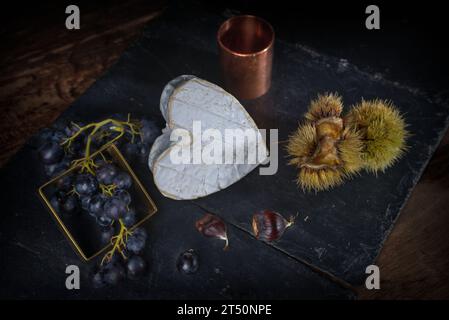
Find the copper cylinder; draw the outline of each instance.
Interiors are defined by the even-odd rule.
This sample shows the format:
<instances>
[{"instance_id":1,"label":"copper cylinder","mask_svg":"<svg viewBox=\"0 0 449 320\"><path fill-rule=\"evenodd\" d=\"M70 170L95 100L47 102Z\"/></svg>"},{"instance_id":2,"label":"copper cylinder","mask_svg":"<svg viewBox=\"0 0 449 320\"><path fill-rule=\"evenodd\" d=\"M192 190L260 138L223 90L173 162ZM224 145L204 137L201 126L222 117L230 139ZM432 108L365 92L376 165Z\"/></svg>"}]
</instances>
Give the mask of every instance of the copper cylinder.
<instances>
[{"instance_id":1,"label":"copper cylinder","mask_svg":"<svg viewBox=\"0 0 449 320\"><path fill-rule=\"evenodd\" d=\"M273 55L274 35L274 31L271 25L261 18L255 16L245 15L240 16L235 16L225 21L220 27L217 34L217 39L219 50L219 56L225 88L232 94L240 99L253 99L264 95L269 89L271 85L271 76Z\"/></svg>"}]
</instances>

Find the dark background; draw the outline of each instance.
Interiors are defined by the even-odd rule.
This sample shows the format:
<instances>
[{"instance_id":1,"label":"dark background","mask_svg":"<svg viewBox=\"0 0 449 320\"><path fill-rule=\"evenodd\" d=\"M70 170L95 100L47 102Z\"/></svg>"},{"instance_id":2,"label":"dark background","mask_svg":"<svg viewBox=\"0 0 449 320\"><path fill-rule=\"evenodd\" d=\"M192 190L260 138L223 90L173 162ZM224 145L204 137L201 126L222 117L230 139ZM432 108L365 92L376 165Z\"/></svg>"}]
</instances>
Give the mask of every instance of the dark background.
<instances>
[{"instance_id":1,"label":"dark background","mask_svg":"<svg viewBox=\"0 0 449 320\"><path fill-rule=\"evenodd\" d=\"M136 38L144 23L150 20L153 13L166 6L171 6L171 2L128 1L86 2L20 2L4 5L1 11L0 96L0 107L3 115L0 124L1 164L5 164L33 133L51 123L75 99L119 57L121 52ZM195 1L215 13L244 13L260 15L272 23L280 38L303 44L320 53L346 59L362 70L419 91L435 100L445 101L448 97L448 50L445 22L445 5L439 1L428 1L423 4L403 1L387 2L304 2L293 4L289 1L262 2L258 1L226 1L211 4L211 1ZM389 289L376 294L363 292L360 297L399 298L449 298L449 282L445 271L449 265L445 227L449 224L444 204L448 194L448 139L447 135L410 199L378 260L386 278L383 288ZM64 29L65 8L69 3L81 6L81 32L75 35ZM380 6L381 29L370 31L365 28L365 7L371 3ZM22 74L29 72L33 84L23 85ZM86 43L83 39L94 36L93 40ZM44 55L41 60L33 60L38 55ZM66 69L67 60L72 67Z\"/></svg>"},{"instance_id":2,"label":"dark background","mask_svg":"<svg viewBox=\"0 0 449 320\"><path fill-rule=\"evenodd\" d=\"M343 56L363 69L379 72L392 79L435 92L445 90L449 72L447 58L449 51L447 42L446 25L447 13L443 2L434 0L418 3L411 1L289 1L262 1L250 0L232 1L195 1L212 12L220 13L226 10L236 13L256 14L271 22L282 38L292 41L299 41L321 52L336 56ZM176 1L64 1L53 1L25 2L17 1L3 6L1 32L5 49L17 44L13 32L19 28L35 27L37 31L53 25L64 25L65 15L61 14L69 3L82 6L83 12L95 12L100 18L106 18L115 7L128 3L135 4L131 7L144 9L172 4ZM381 15L381 29L369 31L365 27L365 8L371 4L379 5Z\"/></svg>"}]
</instances>

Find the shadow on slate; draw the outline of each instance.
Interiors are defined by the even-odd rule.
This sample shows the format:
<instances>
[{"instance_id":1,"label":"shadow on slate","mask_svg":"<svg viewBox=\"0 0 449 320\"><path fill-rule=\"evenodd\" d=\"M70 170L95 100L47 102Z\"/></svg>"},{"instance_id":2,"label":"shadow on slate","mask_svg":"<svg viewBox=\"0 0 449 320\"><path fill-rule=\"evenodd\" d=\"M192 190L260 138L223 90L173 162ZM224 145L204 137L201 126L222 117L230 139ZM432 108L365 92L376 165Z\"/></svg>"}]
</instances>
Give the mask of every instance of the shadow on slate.
<instances>
[{"instance_id":1,"label":"shadow on slate","mask_svg":"<svg viewBox=\"0 0 449 320\"><path fill-rule=\"evenodd\" d=\"M98 260L90 263L81 262L37 196L36 189L45 179L42 168L38 165L37 153L31 147L24 147L2 171L1 178L3 186L8 185L1 192L5 206L0 219L0 284L0 298L5 299L234 299L238 298L247 299L263 298L274 299L298 298L305 299L350 299L354 297L352 292L312 271L307 267L255 240L237 228L230 226L228 230L231 247L228 251L223 251L224 241L205 238L194 229L194 222L205 213L192 202L168 200L157 192L145 163L132 163L133 167L158 205L159 212L144 225L148 233L148 246L143 255L149 263L149 272L137 281L127 280L112 288L94 289L91 283L93 269ZM190 275L183 275L176 270L176 259L181 252L194 247L200 257L200 267L197 273ZM81 281L80 290L66 290L65 285L65 267L71 264L80 266Z\"/></svg>"},{"instance_id":2,"label":"shadow on slate","mask_svg":"<svg viewBox=\"0 0 449 320\"><path fill-rule=\"evenodd\" d=\"M139 281L125 281L115 288L93 289L91 283L92 272L97 262L85 263L80 261L38 197L37 188L46 181L36 153L36 139L32 139L1 171L2 195L6 213L0 217L0 245L2 258L0 264L0 298L66 298L89 299L97 298L152 299L170 299L295 298L307 298L350 299L354 297L353 293L293 259L256 240L245 232L230 225L228 231L232 248L228 251L223 251L223 241L205 238L195 230L194 223L204 212L195 204L185 201L175 201L164 198L156 189L146 163L136 162L130 163L157 205L159 211L145 226L149 234L148 245L145 257L149 264L149 274ZM149 41L141 40L124 53L119 62L98 81L57 120L58 125L74 119L86 122L98 120L116 113L131 113L136 116L146 115L157 120L162 129L164 123L159 110L159 98L164 85L178 74L191 73L217 83L216 56L213 52L200 50L162 40ZM195 248L200 255L201 265L197 274L190 276L181 275L175 268L176 257L188 248ZM80 265L81 271L81 290L65 290L65 267L70 264ZM184 52L196 60L191 62L179 58L179 52Z\"/></svg>"},{"instance_id":3,"label":"shadow on slate","mask_svg":"<svg viewBox=\"0 0 449 320\"><path fill-rule=\"evenodd\" d=\"M34 297L83 298L351 298L353 294L308 268L305 263L357 285L363 281L366 266L372 263L407 198L439 141L447 123L448 108L428 101L410 92L374 79L349 65L342 66L337 60L319 55L278 39L276 43L273 86L269 94L259 99L243 103L261 128L278 128L281 142L295 129L311 98L324 91L337 91L341 93L347 106L363 97L368 99L376 97L392 99L403 111L414 135L409 141L410 149L406 156L393 168L377 177L365 174L332 191L306 195L295 187L295 168L286 166L285 153L280 143L279 172L273 176L259 176L258 169L227 189L194 202L170 200L162 197L153 184L151 174L144 163L132 163L133 167L156 202L159 211L146 225L150 238L146 259L151 262L148 277L139 282L124 282L118 287L105 290L94 290L89 283L91 265L80 262L37 197L36 189L44 180L42 169L37 163L33 140L1 171L5 209L0 221L1 260L0 264L1 284L0 296L14 298ZM215 32L224 18L219 16L203 15L196 10L185 8L174 8L147 26L141 39L128 49L114 66L65 112L59 121L66 119L98 120L112 114L129 112L137 116L144 115L155 118L162 128L164 123L159 110L159 98L165 83L181 74L191 74L219 84ZM299 213L298 221L279 242L270 246L257 241L249 235L251 215L255 210L271 208L287 215ZM198 206L217 214L230 223L231 250L223 253L221 241L204 238L194 230L193 223L203 212ZM202 259L200 273L191 277L182 277L175 269L175 259L180 252L191 247L197 249ZM82 290L73 292L64 289L65 264L82 264Z\"/></svg>"},{"instance_id":4,"label":"shadow on slate","mask_svg":"<svg viewBox=\"0 0 449 320\"><path fill-rule=\"evenodd\" d=\"M194 202L207 210L219 213L228 221L250 233L251 214L260 209L269 208L279 211L285 215L299 214L298 223L277 243L273 246L299 260L317 267L355 285L361 284L365 277L365 268L374 261L395 220L447 128L449 109L447 104L438 104L423 96L386 80L379 79L337 59L321 55L298 44L292 44L276 39L272 89L265 97L252 101L242 101L260 128L279 128L280 152L278 173L273 176L259 176L257 169L239 182L225 190ZM392 100L404 114L412 136L408 141L409 151L394 167L377 176L364 173L359 177L334 190L317 193L304 193L297 189L294 182L297 170L286 165L287 160L283 142L295 128L305 112L308 104L319 93L336 91L342 94L347 109L362 99L382 98ZM224 18L192 12L187 7L168 14L146 29L139 46L143 48L152 47L151 57L172 70L182 70L188 65L189 72L213 82L221 83L210 70L215 71L217 63L215 37L215 32ZM198 51L210 52L216 59L202 59L195 56ZM166 52L165 48L156 46L160 41L173 44L173 52ZM185 19L194 15L196 19Z\"/></svg>"}]
</instances>

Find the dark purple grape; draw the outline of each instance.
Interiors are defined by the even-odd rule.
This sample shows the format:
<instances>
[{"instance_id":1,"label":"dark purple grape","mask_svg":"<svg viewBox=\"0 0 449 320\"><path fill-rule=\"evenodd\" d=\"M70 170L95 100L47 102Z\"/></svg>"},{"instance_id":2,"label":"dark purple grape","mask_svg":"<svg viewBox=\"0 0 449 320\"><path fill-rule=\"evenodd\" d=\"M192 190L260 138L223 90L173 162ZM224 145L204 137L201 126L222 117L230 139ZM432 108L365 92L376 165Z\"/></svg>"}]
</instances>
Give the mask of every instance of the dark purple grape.
<instances>
[{"instance_id":1,"label":"dark purple grape","mask_svg":"<svg viewBox=\"0 0 449 320\"><path fill-rule=\"evenodd\" d=\"M105 202L103 208L104 214L115 220L119 219L120 218L124 215L127 210L127 206L126 205L123 201L118 198L114 197L112 197Z\"/></svg>"},{"instance_id":2,"label":"dark purple grape","mask_svg":"<svg viewBox=\"0 0 449 320\"><path fill-rule=\"evenodd\" d=\"M112 225L113 219L108 216L104 214L103 214L97 217L97 223L102 227L107 227Z\"/></svg>"},{"instance_id":3,"label":"dark purple grape","mask_svg":"<svg viewBox=\"0 0 449 320\"><path fill-rule=\"evenodd\" d=\"M119 172L113 179L113 184L117 186L118 189L129 189L132 185L132 180L130 176L130 175L125 172Z\"/></svg>"},{"instance_id":4,"label":"dark purple grape","mask_svg":"<svg viewBox=\"0 0 449 320\"><path fill-rule=\"evenodd\" d=\"M150 150L149 145L143 144L144 143L139 143L138 145L137 143L138 149L138 155L142 157L144 157L148 155Z\"/></svg>"},{"instance_id":5,"label":"dark purple grape","mask_svg":"<svg viewBox=\"0 0 449 320\"><path fill-rule=\"evenodd\" d=\"M80 123L76 124L72 122L70 123L64 127L64 134L68 137L70 137L74 135L74 134L78 132L80 127L84 126L84 124ZM79 135L83 135L85 133L83 132Z\"/></svg>"},{"instance_id":6,"label":"dark purple grape","mask_svg":"<svg viewBox=\"0 0 449 320\"><path fill-rule=\"evenodd\" d=\"M98 187L98 184L96 180L92 175L88 174L81 174L76 177L74 186L76 191L81 195L90 195L97 191Z\"/></svg>"},{"instance_id":7,"label":"dark purple grape","mask_svg":"<svg viewBox=\"0 0 449 320\"><path fill-rule=\"evenodd\" d=\"M131 158L135 156L139 153L139 149L137 145L134 143L129 142L125 144L122 149L124 152L126 156L131 157Z\"/></svg>"},{"instance_id":8,"label":"dark purple grape","mask_svg":"<svg viewBox=\"0 0 449 320\"><path fill-rule=\"evenodd\" d=\"M115 231L113 227L106 227L108 228L103 228L103 230L101 232L101 240L102 244L106 245L111 243L111 238L115 235Z\"/></svg>"},{"instance_id":9,"label":"dark purple grape","mask_svg":"<svg viewBox=\"0 0 449 320\"><path fill-rule=\"evenodd\" d=\"M68 195L62 202L62 211L66 214L73 214L78 211L79 205L79 203L77 197L73 195Z\"/></svg>"},{"instance_id":10,"label":"dark purple grape","mask_svg":"<svg viewBox=\"0 0 449 320\"><path fill-rule=\"evenodd\" d=\"M63 142L67 139L67 137L63 132L59 130L55 130L52 135L51 140L52 141L60 145Z\"/></svg>"},{"instance_id":11,"label":"dark purple grape","mask_svg":"<svg viewBox=\"0 0 449 320\"><path fill-rule=\"evenodd\" d=\"M141 130L140 128L142 142L146 145L152 144L156 138L160 135L160 130L159 128L154 121L146 119L142 119L141 122Z\"/></svg>"},{"instance_id":12,"label":"dark purple grape","mask_svg":"<svg viewBox=\"0 0 449 320\"><path fill-rule=\"evenodd\" d=\"M146 268L146 264L145 260L141 257L136 255L130 257L127 261L126 266L128 276L132 279L138 278L139 277L144 273Z\"/></svg>"},{"instance_id":13,"label":"dark purple grape","mask_svg":"<svg viewBox=\"0 0 449 320\"><path fill-rule=\"evenodd\" d=\"M41 130L38 135L38 140L39 145L42 145L48 142L52 141L52 138L54 134L54 130L49 128L45 128Z\"/></svg>"},{"instance_id":14,"label":"dark purple grape","mask_svg":"<svg viewBox=\"0 0 449 320\"><path fill-rule=\"evenodd\" d=\"M199 266L199 259L198 255L193 249L189 249L181 254L178 258L177 261L177 267L178 271L183 273L186 274L192 274L196 272L198 270Z\"/></svg>"},{"instance_id":15,"label":"dark purple grape","mask_svg":"<svg viewBox=\"0 0 449 320\"><path fill-rule=\"evenodd\" d=\"M114 178L118 172L118 171L117 167L112 164L105 164L97 169L96 171L96 175L97 179L101 184L108 185L112 184Z\"/></svg>"},{"instance_id":16,"label":"dark purple grape","mask_svg":"<svg viewBox=\"0 0 449 320\"><path fill-rule=\"evenodd\" d=\"M94 274L92 281L94 289L95 288L101 288L106 286L106 281L105 283L103 272L99 271L98 272Z\"/></svg>"},{"instance_id":17,"label":"dark purple grape","mask_svg":"<svg viewBox=\"0 0 449 320\"><path fill-rule=\"evenodd\" d=\"M127 249L131 252L138 254L142 252L145 246L145 240L141 238L135 237L129 237L127 243Z\"/></svg>"},{"instance_id":18,"label":"dark purple grape","mask_svg":"<svg viewBox=\"0 0 449 320\"><path fill-rule=\"evenodd\" d=\"M63 192L59 191L58 191L54 193L50 199L50 203L54 210L58 213L60 213L61 212L63 200L65 199L65 195Z\"/></svg>"},{"instance_id":19,"label":"dark purple grape","mask_svg":"<svg viewBox=\"0 0 449 320\"><path fill-rule=\"evenodd\" d=\"M48 165L55 164L61 161L64 155L64 151L62 147L57 143L52 141L46 143L41 147L39 149L39 154L41 159L44 164Z\"/></svg>"},{"instance_id":20,"label":"dark purple grape","mask_svg":"<svg viewBox=\"0 0 449 320\"><path fill-rule=\"evenodd\" d=\"M61 174L69 168L71 162L64 160L61 162L49 165L45 165L44 168L45 174L49 177L55 177Z\"/></svg>"},{"instance_id":21,"label":"dark purple grape","mask_svg":"<svg viewBox=\"0 0 449 320\"><path fill-rule=\"evenodd\" d=\"M147 231L146 233L145 229L141 228L138 228L133 231L133 235L141 238L145 240L147 239Z\"/></svg>"},{"instance_id":22,"label":"dark purple grape","mask_svg":"<svg viewBox=\"0 0 449 320\"><path fill-rule=\"evenodd\" d=\"M84 210L89 211L89 205L92 198L92 196L90 195L84 195L80 197L81 207Z\"/></svg>"},{"instance_id":23,"label":"dark purple grape","mask_svg":"<svg viewBox=\"0 0 449 320\"><path fill-rule=\"evenodd\" d=\"M134 209L131 208L131 209L127 211L124 215L122 219L125 226L129 228L133 226L136 222L136 214L134 210Z\"/></svg>"},{"instance_id":24,"label":"dark purple grape","mask_svg":"<svg viewBox=\"0 0 449 320\"><path fill-rule=\"evenodd\" d=\"M139 254L144 249L147 235L146 236L146 232L142 229L138 228L133 231L132 235L128 237L128 240L126 245L128 250L133 253L135 254Z\"/></svg>"},{"instance_id":25,"label":"dark purple grape","mask_svg":"<svg viewBox=\"0 0 449 320\"><path fill-rule=\"evenodd\" d=\"M103 278L106 284L113 286L118 284L124 277L125 275L125 271L122 265L117 263L109 263L109 264L105 266L105 270Z\"/></svg>"},{"instance_id":26,"label":"dark purple grape","mask_svg":"<svg viewBox=\"0 0 449 320\"><path fill-rule=\"evenodd\" d=\"M99 216L103 211L104 204L106 200L106 198L105 196L101 194L97 194L92 197L89 203L89 205L88 210L91 215L95 216Z\"/></svg>"},{"instance_id":27,"label":"dark purple grape","mask_svg":"<svg viewBox=\"0 0 449 320\"><path fill-rule=\"evenodd\" d=\"M123 201L126 205L129 205L131 201L131 197L129 193L125 190L123 189L119 189L115 192L114 196L118 198Z\"/></svg>"},{"instance_id":28,"label":"dark purple grape","mask_svg":"<svg viewBox=\"0 0 449 320\"><path fill-rule=\"evenodd\" d=\"M81 141L77 140L76 140L72 142L69 149L69 153L77 158L80 158L82 154L85 150L85 146Z\"/></svg>"},{"instance_id":29,"label":"dark purple grape","mask_svg":"<svg viewBox=\"0 0 449 320\"><path fill-rule=\"evenodd\" d=\"M56 186L59 190L68 191L72 189L72 176L70 175L65 175L56 181Z\"/></svg>"}]
</instances>

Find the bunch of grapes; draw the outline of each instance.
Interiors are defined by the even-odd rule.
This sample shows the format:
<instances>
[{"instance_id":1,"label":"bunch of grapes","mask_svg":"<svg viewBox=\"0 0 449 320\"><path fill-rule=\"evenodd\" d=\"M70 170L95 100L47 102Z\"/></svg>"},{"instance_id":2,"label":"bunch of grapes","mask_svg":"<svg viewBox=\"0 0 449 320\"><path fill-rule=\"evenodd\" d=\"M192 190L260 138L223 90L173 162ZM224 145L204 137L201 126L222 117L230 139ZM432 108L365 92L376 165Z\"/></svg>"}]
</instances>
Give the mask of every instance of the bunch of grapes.
<instances>
[{"instance_id":1,"label":"bunch of grapes","mask_svg":"<svg viewBox=\"0 0 449 320\"><path fill-rule=\"evenodd\" d=\"M85 157L86 145L89 135L89 131L81 132L77 138L69 144L67 144L68 139L76 134L85 124L81 122L70 122L65 124L53 126L52 128L46 128L41 131L38 138L38 142L39 146L38 151L47 177L52 178L62 173L68 169L74 160ZM128 160L139 160L146 161L152 144L157 136L160 134L160 129L154 121L146 118L134 120L139 129L139 136L134 136L127 131L115 143ZM110 141L118 137L119 132L111 130L111 126L106 125L91 136L90 149L92 153L99 149ZM126 123L127 117L119 114L112 117Z\"/></svg>"},{"instance_id":2,"label":"bunch of grapes","mask_svg":"<svg viewBox=\"0 0 449 320\"><path fill-rule=\"evenodd\" d=\"M118 132L114 131L114 126L108 125L103 131L101 126L95 134L83 131L84 125L72 123L62 129L54 128L44 130L40 136L42 145L39 149L39 155L44 165L44 169L49 178L60 174L72 166L74 162L84 158L92 161L89 165L89 171L81 166L70 174L64 175L56 181L55 190L50 197L50 202L55 211L59 214L67 216L74 216L82 214L89 215L98 226L104 245L111 244L111 250L106 253L93 277L94 287L100 287L116 284L126 276L132 279L136 278L143 274L147 265L141 254L145 246L147 235L145 230L141 228L131 229L137 223L136 212L132 205L132 195L133 180L127 172L122 170L111 160L106 159L103 154L100 160L93 160L86 156L86 151L90 154L118 136ZM156 125L150 120L143 119L138 122L138 136L133 132L124 131L119 140L115 141L121 149L128 150L127 156L147 157L150 147L158 132Z\"/></svg>"},{"instance_id":3,"label":"bunch of grapes","mask_svg":"<svg viewBox=\"0 0 449 320\"><path fill-rule=\"evenodd\" d=\"M159 135L161 131L154 121L144 118L140 120L140 136L136 141L132 141L129 136L124 138L117 142L117 145L120 150L128 160L137 160L146 163L148 159L148 155L151 147L154 141Z\"/></svg>"},{"instance_id":4,"label":"bunch of grapes","mask_svg":"<svg viewBox=\"0 0 449 320\"><path fill-rule=\"evenodd\" d=\"M101 160L95 162L95 175L79 171L70 175L66 175L56 180L56 190L50 198L50 202L54 209L60 214L71 216L82 214L88 214L98 225L103 245L111 244L112 248L103 259L101 264L93 279L95 287L101 287L107 285L114 285L127 275L130 278L136 278L144 273L146 266L146 261L140 256L145 246L147 235L145 229L139 228L129 231L137 223L136 213L132 205L131 189L133 185L133 181L130 175L110 161Z\"/></svg>"}]
</instances>

